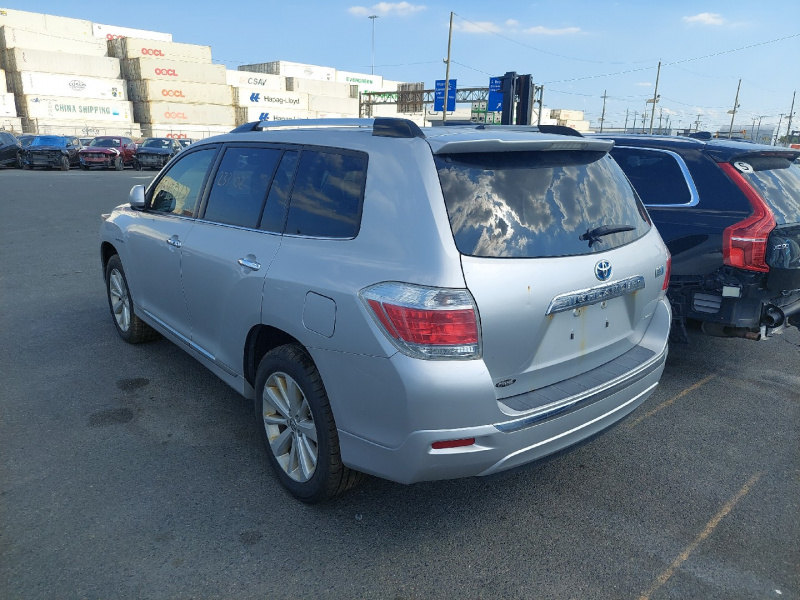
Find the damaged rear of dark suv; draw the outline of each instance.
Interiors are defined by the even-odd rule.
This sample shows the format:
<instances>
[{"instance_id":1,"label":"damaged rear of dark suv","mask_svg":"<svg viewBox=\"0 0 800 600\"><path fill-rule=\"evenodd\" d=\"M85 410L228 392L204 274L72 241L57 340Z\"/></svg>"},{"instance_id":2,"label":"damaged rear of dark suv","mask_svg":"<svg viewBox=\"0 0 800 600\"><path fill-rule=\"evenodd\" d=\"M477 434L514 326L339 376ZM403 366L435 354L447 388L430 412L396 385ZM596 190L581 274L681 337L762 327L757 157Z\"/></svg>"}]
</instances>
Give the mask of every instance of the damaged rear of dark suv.
<instances>
[{"instance_id":1,"label":"damaged rear of dark suv","mask_svg":"<svg viewBox=\"0 0 800 600\"><path fill-rule=\"evenodd\" d=\"M800 151L727 140L701 140L685 138L646 136L605 136L615 140L616 146L611 152L642 198L672 255L672 275L669 292L674 314L673 339L686 339L686 323L700 323L704 332L714 335L760 339L780 331L783 327L800 325L800 167L796 162Z\"/></svg>"}]
</instances>

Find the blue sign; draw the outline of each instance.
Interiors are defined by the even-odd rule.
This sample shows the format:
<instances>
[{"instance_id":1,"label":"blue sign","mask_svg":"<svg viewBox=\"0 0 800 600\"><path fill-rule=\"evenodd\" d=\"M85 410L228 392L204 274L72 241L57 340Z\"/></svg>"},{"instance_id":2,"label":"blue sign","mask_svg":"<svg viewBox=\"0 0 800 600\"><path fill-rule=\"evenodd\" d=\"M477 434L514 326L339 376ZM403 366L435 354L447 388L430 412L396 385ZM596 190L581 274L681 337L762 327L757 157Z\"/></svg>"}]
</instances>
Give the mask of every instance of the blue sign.
<instances>
[{"instance_id":1,"label":"blue sign","mask_svg":"<svg viewBox=\"0 0 800 600\"><path fill-rule=\"evenodd\" d=\"M445 85L445 80L435 80L434 111L443 111L444 107ZM456 97L456 79L450 79L447 94L447 111L451 112L455 111Z\"/></svg>"},{"instance_id":2,"label":"blue sign","mask_svg":"<svg viewBox=\"0 0 800 600\"><path fill-rule=\"evenodd\" d=\"M487 111L492 112L501 112L502 110L503 95L501 91L502 87L501 77L491 77L489 84L489 92L487 102Z\"/></svg>"},{"instance_id":3,"label":"blue sign","mask_svg":"<svg viewBox=\"0 0 800 600\"><path fill-rule=\"evenodd\" d=\"M250 101L253 102L259 102L259 98L260 94L258 93L252 93L250 96Z\"/></svg>"}]
</instances>

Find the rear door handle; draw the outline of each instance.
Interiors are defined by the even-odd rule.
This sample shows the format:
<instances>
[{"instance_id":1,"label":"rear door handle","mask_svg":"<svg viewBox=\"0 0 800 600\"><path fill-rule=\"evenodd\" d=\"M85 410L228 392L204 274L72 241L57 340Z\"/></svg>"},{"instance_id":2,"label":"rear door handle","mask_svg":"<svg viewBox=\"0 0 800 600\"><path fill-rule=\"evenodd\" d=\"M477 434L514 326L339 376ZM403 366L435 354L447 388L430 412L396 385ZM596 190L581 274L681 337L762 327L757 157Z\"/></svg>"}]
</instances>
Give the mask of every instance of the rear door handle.
<instances>
[{"instance_id":1,"label":"rear door handle","mask_svg":"<svg viewBox=\"0 0 800 600\"><path fill-rule=\"evenodd\" d=\"M172 246L177 248L181 248L182 244L180 240L175 237L167 239L167 243Z\"/></svg>"},{"instance_id":2,"label":"rear door handle","mask_svg":"<svg viewBox=\"0 0 800 600\"><path fill-rule=\"evenodd\" d=\"M238 260L238 264L242 266L250 269L256 271L261 268L261 264L255 261L242 258Z\"/></svg>"}]
</instances>

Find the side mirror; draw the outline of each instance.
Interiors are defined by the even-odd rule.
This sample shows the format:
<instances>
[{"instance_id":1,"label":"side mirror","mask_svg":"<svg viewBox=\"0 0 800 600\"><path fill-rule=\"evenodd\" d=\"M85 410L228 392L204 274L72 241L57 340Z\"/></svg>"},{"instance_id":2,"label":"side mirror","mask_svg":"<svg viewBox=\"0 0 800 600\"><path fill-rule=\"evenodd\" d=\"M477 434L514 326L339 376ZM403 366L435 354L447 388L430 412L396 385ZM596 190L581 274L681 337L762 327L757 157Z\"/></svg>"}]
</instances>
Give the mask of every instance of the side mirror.
<instances>
[{"instance_id":1,"label":"side mirror","mask_svg":"<svg viewBox=\"0 0 800 600\"><path fill-rule=\"evenodd\" d=\"M129 195L129 200L131 208L137 210L143 210L145 207L145 189L143 185L136 185L131 188Z\"/></svg>"}]
</instances>

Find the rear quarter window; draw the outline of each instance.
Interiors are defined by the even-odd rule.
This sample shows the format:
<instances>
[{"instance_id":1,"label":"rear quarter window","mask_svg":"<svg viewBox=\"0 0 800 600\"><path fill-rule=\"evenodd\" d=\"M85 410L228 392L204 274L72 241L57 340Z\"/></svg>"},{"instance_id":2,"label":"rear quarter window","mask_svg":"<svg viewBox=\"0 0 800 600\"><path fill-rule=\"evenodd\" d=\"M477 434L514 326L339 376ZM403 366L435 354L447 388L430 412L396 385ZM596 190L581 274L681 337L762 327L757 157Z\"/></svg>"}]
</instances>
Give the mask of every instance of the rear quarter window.
<instances>
[{"instance_id":1,"label":"rear quarter window","mask_svg":"<svg viewBox=\"0 0 800 600\"><path fill-rule=\"evenodd\" d=\"M645 234L650 228L647 213L618 165L605 152L549 151L437 155L435 160L456 245L462 254L481 257L516 257L525 258L581 255L604 251L630 243ZM591 245L579 237L597 226L631 226L631 231L610 234Z\"/></svg>"},{"instance_id":2,"label":"rear quarter window","mask_svg":"<svg viewBox=\"0 0 800 600\"><path fill-rule=\"evenodd\" d=\"M673 153L661 150L652 150L636 148L617 147L611 150L611 154L631 182L645 204L666 206L677 205L688 205L697 202L697 197L687 179L687 174L680 158Z\"/></svg>"}]
</instances>

